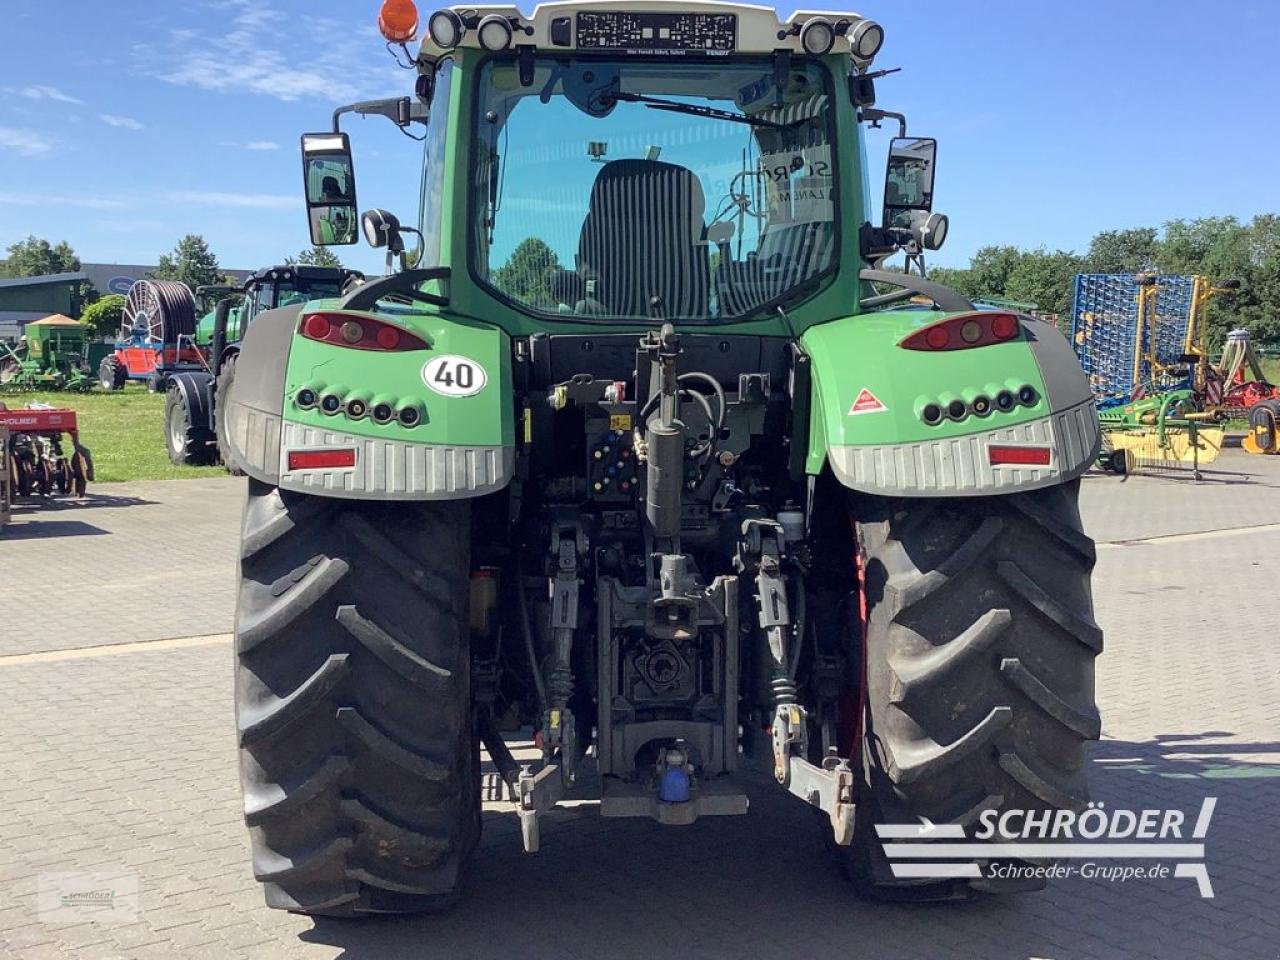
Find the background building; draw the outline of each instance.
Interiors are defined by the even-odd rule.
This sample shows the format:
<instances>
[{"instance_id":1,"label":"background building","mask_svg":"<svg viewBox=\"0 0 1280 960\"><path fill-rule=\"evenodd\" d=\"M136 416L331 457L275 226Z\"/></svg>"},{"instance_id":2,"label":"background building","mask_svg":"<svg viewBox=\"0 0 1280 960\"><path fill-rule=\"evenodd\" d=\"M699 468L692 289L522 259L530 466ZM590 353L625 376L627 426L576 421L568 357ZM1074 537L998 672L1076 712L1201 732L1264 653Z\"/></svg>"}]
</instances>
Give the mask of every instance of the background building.
<instances>
[{"instance_id":1,"label":"background building","mask_svg":"<svg viewBox=\"0 0 1280 960\"><path fill-rule=\"evenodd\" d=\"M0 280L0 339L13 339L19 337L25 324L56 313L77 318L86 302L85 292L90 289L102 296L115 293L125 295L135 281L146 278L159 267L152 265L138 265L83 263L79 272ZM225 274L242 283L252 272L245 270L225 270Z\"/></svg>"}]
</instances>

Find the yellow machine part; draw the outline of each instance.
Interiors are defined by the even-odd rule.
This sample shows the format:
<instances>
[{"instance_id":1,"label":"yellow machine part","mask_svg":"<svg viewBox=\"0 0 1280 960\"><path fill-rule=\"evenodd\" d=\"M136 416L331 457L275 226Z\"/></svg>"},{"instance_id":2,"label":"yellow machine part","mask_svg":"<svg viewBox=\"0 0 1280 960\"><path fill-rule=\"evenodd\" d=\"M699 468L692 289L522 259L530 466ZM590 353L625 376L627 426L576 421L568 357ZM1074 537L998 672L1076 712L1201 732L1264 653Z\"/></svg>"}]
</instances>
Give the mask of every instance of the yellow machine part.
<instances>
[{"instance_id":1,"label":"yellow machine part","mask_svg":"<svg viewBox=\"0 0 1280 960\"><path fill-rule=\"evenodd\" d=\"M1193 447L1188 431L1179 429L1165 429L1163 444L1157 431L1135 430L1109 433L1108 438L1113 448L1128 450L1133 457L1141 461L1168 461L1181 463L1206 465L1216 460L1223 446L1225 431L1219 428L1202 428L1197 430L1198 451Z\"/></svg>"},{"instance_id":2,"label":"yellow machine part","mask_svg":"<svg viewBox=\"0 0 1280 960\"><path fill-rule=\"evenodd\" d=\"M1255 438L1254 433L1247 433L1242 440L1242 446L1245 451L1252 454L1280 454L1280 447L1273 443L1267 446L1261 445Z\"/></svg>"}]
</instances>

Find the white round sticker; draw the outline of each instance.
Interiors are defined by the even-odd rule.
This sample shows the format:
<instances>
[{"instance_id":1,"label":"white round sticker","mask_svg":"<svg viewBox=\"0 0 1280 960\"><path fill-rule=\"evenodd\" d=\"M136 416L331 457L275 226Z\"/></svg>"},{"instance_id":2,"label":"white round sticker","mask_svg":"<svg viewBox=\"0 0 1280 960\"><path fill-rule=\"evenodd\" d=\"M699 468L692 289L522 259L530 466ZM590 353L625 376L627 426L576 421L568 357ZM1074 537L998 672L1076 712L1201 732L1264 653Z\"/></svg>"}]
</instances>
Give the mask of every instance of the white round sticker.
<instances>
[{"instance_id":1,"label":"white round sticker","mask_svg":"<svg viewBox=\"0 0 1280 960\"><path fill-rule=\"evenodd\" d=\"M427 387L440 394L453 397L463 397L475 395L482 390L487 381L486 371L479 364L468 358L455 355L443 355L434 358L426 363L422 369L421 376Z\"/></svg>"}]
</instances>

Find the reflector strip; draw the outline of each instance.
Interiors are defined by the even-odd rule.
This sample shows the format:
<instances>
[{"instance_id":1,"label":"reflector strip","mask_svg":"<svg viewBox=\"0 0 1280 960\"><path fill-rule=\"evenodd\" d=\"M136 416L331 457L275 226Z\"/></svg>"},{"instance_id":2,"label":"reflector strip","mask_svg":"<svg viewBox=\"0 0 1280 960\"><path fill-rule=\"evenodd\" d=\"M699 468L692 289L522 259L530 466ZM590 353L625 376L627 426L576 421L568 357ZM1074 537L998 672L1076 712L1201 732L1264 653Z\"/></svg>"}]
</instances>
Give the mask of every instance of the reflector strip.
<instances>
[{"instance_id":1,"label":"reflector strip","mask_svg":"<svg viewBox=\"0 0 1280 960\"><path fill-rule=\"evenodd\" d=\"M990 465L1010 465L1047 466L1051 464L1052 448L1037 446L1024 446L990 445L988 449L989 461Z\"/></svg>"},{"instance_id":2,"label":"reflector strip","mask_svg":"<svg viewBox=\"0 0 1280 960\"><path fill-rule=\"evenodd\" d=\"M336 450L297 451L289 451L287 460L289 470L297 470L354 467L356 459L356 449L338 449Z\"/></svg>"}]
</instances>

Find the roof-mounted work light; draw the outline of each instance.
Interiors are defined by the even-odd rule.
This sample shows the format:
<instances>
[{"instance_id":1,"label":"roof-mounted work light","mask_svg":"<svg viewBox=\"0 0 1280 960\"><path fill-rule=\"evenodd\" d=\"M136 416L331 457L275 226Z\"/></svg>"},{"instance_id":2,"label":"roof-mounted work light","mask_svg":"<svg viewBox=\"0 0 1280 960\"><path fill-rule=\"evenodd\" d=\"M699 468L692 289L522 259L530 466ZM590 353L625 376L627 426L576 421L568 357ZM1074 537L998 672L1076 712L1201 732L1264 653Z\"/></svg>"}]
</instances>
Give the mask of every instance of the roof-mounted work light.
<instances>
[{"instance_id":1,"label":"roof-mounted work light","mask_svg":"<svg viewBox=\"0 0 1280 960\"><path fill-rule=\"evenodd\" d=\"M477 38L482 48L494 52L507 49L511 44L513 37L513 30L510 22L506 17L496 14L491 14L480 20L477 30Z\"/></svg>"},{"instance_id":2,"label":"roof-mounted work light","mask_svg":"<svg viewBox=\"0 0 1280 960\"><path fill-rule=\"evenodd\" d=\"M815 56L821 56L827 54L833 47L836 35L834 26L830 21L823 18L814 18L805 22L800 32L801 43L806 52Z\"/></svg>"},{"instance_id":3,"label":"roof-mounted work light","mask_svg":"<svg viewBox=\"0 0 1280 960\"><path fill-rule=\"evenodd\" d=\"M847 38L849 42L852 55L858 60L869 61L878 53L885 39L884 29L877 23L870 20L860 20L847 32Z\"/></svg>"},{"instance_id":4,"label":"roof-mounted work light","mask_svg":"<svg viewBox=\"0 0 1280 960\"><path fill-rule=\"evenodd\" d=\"M462 40L465 30L461 17L453 11L448 9L442 9L432 14L428 21L428 33L433 43L440 48L448 50L455 48Z\"/></svg>"}]
</instances>

